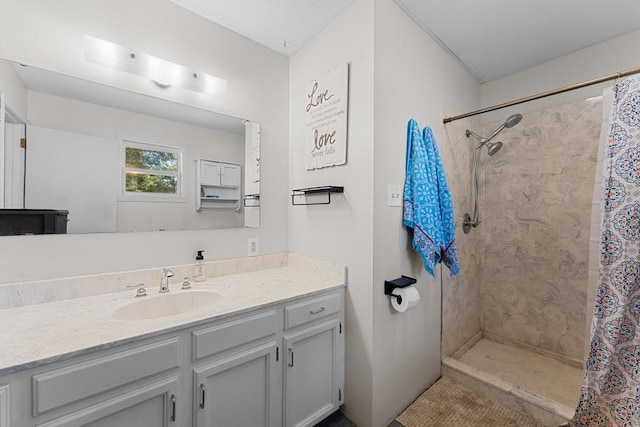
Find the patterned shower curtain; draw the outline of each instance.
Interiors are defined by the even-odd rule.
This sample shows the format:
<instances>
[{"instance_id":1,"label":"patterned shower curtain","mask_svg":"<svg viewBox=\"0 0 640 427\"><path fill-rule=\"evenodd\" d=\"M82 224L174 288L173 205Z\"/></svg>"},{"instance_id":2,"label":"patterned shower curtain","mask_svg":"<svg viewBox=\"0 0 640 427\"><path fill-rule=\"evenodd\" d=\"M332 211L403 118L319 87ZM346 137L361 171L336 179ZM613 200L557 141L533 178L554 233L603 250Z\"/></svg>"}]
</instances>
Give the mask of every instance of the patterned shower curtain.
<instances>
[{"instance_id":1,"label":"patterned shower curtain","mask_svg":"<svg viewBox=\"0 0 640 427\"><path fill-rule=\"evenodd\" d=\"M603 188L601 208L601 225L602 229L598 283L592 325L590 351L585 368L585 376L581 391L580 401L570 425L578 427L640 426L640 187L640 76L636 75L614 85L614 97L603 174Z\"/></svg>"}]
</instances>

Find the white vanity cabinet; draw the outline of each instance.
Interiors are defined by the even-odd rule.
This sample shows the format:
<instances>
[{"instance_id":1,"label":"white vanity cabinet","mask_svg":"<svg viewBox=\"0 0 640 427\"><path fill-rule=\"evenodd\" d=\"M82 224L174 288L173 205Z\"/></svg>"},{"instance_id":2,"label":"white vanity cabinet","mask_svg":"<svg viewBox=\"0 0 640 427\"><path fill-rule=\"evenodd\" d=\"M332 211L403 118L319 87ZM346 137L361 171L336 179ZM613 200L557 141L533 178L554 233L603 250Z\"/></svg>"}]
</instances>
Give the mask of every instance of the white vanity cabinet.
<instances>
[{"instance_id":1,"label":"white vanity cabinet","mask_svg":"<svg viewBox=\"0 0 640 427\"><path fill-rule=\"evenodd\" d=\"M168 427L175 422L177 411L177 401L178 377L170 377L170 378L139 387L121 395L95 405L37 425L37 427L80 427L84 426L99 427L120 427L125 426L148 427Z\"/></svg>"},{"instance_id":2,"label":"white vanity cabinet","mask_svg":"<svg viewBox=\"0 0 640 427\"><path fill-rule=\"evenodd\" d=\"M273 427L312 426L339 408L343 401L345 355L344 350L343 317L344 291L339 290L287 304L266 312L194 332L194 359L221 354L212 361L194 368L194 399L197 405L194 426L199 427ZM226 354L223 349L233 349L232 354Z\"/></svg>"},{"instance_id":3,"label":"white vanity cabinet","mask_svg":"<svg viewBox=\"0 0 640 427\"><path fill-rule=\"evenodd\" d=\"M209 327L196 330L192 334L192 353L195 366L193 370L194 400L195 408L194 427L231 427L235 426L276 427L280 425L280 413L281 365L277 340L282 324L280 317L281 308L263 311L252 315L217 323Z\"/></svg>"},{"instance_id":4,"label":"white vanity cabinet","mask_svg":"<svg viewBox=\"0 0 640 427\"><path fill-rule=\"evenodd\" d=\"M325 296L309 299L285 307L285 322L284 347L286 351L284 374L284 427L295 427L312 425L334 412L343 402L344 374L344 341L342 311L343 299L339 293L333 293Z\"/></svg>"},{"instance_id":5,"label":"white vanity cabinet","mask_svg":"<svg viewBox=\"0 0 640 427\"><path fill-rule=\"evenodd\" d=\"M242 167L238 164L202 159L196 159L196 211L203 209L239 209L241 197L241 175Z\"/></svg>"},{"instance_id":6,"label":"white vanity cabinet","mask_svg":"<svg viewBox=\"0 0 640 427\"><path fill-rule=\"evenodd\" d=\"M284 302L276 302L258 309L179 329L154 337L135 341L82 355L0 376L0 427L119 427L256 426L312 426L337 409L342 402L344 375L344 288L335 289Z\"/></svg>"},{"instance_id":7,"label":"white vanity cabinet","mask_svg":"<svg viewBox=\"0 0 640 427\"><path fill-rule=\"evenodd\" d=\"M234 356L204 366L194 371L196 413L194 426L201 427L205 426L210 427L253 426L258 427L279 426L279 422L278 375L279 371L276 359L277 347L275 341L251 349Z\"/></svg>"},{"instance_id":8,"label":"white vanity cabinet","mask_svg":"<svg viewBox=\"0 0 640 427\"><path fill-rule=\"evenodd\" d=\"M0 427L9 427L10 423L10 385L0 383Z\"/></svg>"},{"instance_id":9,"label":"white vanity cabinet","mask_svg":"<svg viewBox=\"0 0 640 427\"><path fill-rule=\"evenodd\" d=\"M5 377L10 383L10 425L14 427L120 427L127 425L146 427L172 427L177 425L173 421L177 416L181 381L179 367L186 358L181 349L181 338L176 333L156 339L151 339L57 362L18 372Z\"/></svg>"}]
</instances>

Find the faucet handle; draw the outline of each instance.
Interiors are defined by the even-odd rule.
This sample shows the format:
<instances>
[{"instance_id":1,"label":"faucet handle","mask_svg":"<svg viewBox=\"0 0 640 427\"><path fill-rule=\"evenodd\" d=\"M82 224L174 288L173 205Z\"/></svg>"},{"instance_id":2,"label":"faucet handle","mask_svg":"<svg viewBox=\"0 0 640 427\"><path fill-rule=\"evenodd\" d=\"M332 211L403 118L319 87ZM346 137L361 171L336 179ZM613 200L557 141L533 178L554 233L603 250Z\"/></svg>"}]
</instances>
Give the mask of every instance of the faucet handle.
<instances>
[{"instance_id":1,"label":"faucet handle","mask_svg":"<svg viewBox=\"0 0 640 427\"><path fill-rule=\"evenodd\" d=\"M182 290L191 289L191 282L192 277L187 276L183 278L185 279L184 280L182 284Z\"/></svg>"},{"instance_id":2,"label":"faucet handle","mask_svg":"<svg viewBox=\"0 0 640 427\"><path fill-rule=\"evenodd\" d=\"M142 283L128 285L125 287L130 288L137 288L136 295L136 297L140 297L148 295L147 294L146 289L144 283L140 282Z\"/></svg>"}]
</instances>

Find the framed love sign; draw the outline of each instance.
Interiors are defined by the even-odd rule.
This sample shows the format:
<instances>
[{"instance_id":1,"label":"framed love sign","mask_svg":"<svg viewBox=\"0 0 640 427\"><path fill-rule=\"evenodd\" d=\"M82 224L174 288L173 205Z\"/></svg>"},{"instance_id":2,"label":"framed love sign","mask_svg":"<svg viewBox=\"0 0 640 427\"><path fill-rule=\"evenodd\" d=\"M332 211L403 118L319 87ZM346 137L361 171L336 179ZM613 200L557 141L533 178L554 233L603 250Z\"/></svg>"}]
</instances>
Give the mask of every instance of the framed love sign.
<instances>
[{"instance_id":1,"label":"framed love sign","mask_svg":"<svg viewBox=\"0 0 640 427\"><path fill-rule=\"evenodd\" d=\"M331 70L323 77L313 81L307 87L305 105L305 125L306 129L305 142L305 161L306 171L331 166L346 164L347 144L348 85L348 64L344 63Z\"/></svg>"}]
</instances>

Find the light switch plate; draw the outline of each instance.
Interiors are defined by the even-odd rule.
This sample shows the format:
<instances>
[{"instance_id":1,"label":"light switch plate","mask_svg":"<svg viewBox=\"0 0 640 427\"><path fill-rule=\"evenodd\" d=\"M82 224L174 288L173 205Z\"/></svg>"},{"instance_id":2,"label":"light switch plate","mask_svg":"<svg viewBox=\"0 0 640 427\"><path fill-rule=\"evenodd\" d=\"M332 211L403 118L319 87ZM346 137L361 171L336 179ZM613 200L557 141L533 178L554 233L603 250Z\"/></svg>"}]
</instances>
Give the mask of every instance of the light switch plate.
<instances>
[{"instance_id":1,"label":"light switch plate","mask_svg":"<svg viewBox=\"0 0 640 427\"><path fill-rule=\"evenodd\" d=\"M393 184L388 184L388 206L397 207L402 207L403 198L402 193L403 193L401 185Z\"/></svg>"},{"instance_id":2,"label":"light switch plate","mask_svg":"<svg viewBox=\"0 0 640 427\"><path fill-rule=\"evenodd\" d=\"M249 238L248 241L248 256L255 256L259 255L259 238L255 237L256 238Z\"/></svg>"}]
</instances>

